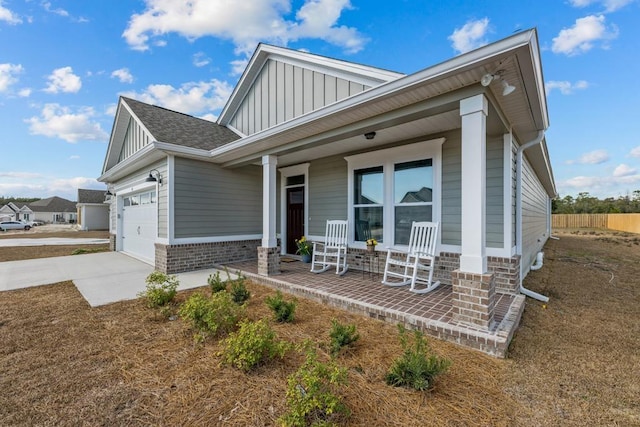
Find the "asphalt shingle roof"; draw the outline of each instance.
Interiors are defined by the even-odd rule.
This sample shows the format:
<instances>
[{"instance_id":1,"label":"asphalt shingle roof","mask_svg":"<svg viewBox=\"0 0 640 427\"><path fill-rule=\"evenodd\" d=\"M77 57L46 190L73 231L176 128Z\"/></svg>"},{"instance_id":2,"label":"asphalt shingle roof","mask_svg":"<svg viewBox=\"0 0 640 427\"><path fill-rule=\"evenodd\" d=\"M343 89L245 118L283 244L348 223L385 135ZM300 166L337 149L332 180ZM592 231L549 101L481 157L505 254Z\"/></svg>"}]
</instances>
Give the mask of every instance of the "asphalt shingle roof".
<instances>
[{"instance_id":1,"label":"asphalt shingle roof","mask_svg":"<svg viewBox=\"0 0 640 427\"><path fill-rule=\"evenodd\" d=\"M76 203L60 197L54 196L48 198L39 200L39 201L32 202L27 206L34 212L76 212Z\"/></svg>"},{"instance_id":2,"label":"asphalt shingle roof","mask_svg":"<svg viewBox=\"0 0 640 427\"><path fill-rule=\"evenodd\" d=\"M160 107L147 104L130 98L121 97L142 122L157 141L195 148L209 150L225 145L240 138L237 134L227 128L216 123Z\"/></svg>"},{"instance_id":3,"label":"asphalt shingle roof","mask_svg":"<svg viewBox=\"0 0 640 427\"><path fill-rule=\"evenodd\" d=\"M105 202L105 190L78 189L78 203L92 203L97 204Z\"/></svg>"}]
</instances>

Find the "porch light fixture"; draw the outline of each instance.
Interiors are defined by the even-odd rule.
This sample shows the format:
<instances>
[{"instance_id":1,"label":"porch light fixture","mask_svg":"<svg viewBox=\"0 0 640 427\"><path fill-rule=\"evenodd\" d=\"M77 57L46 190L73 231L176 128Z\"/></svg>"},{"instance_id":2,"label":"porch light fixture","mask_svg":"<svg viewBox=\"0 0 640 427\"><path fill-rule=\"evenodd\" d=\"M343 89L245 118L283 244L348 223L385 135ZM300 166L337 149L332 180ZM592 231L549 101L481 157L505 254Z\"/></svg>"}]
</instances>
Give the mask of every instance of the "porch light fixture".
<instances>
[{"instance_id":1,"label":"porch light fixture","mask_svg":"<svg viewBox=\"0 0 640 427\"><path fill-rule=\"evenodd\" d=\"M486 87L490 85L494 80L496 81L500 80L503 91L502 89L502 95L506 96L512 93L516 88L516 87L508 83L504 77L502 77L503 70L500 70L493 74L489 73L484 75L481 80L482 86Z\"/></svg>"},{"instance_id":2,"label":"porch light fixture","mask_svg":"<svg viewBox=\"0 0 640 427\"><path fill-rule=\"evenodd\" d=\"M105 194L105 196L109 197L115 195L114 193L113 193L108 189Z\"/></svg>"},{"instance_id":3,"label":"porch light fixture","mask_svg":"<svg viewBox=\"0 0 640 427\"><path fill-rule=\"evenodd\" d=\"M377 133L373 131L371 132L365 133L364 136L367 140L373 140L375 138L376 134Z\"/></svg>"},{"instance_id":4,"label":"porch light fixture","mask_svg":"<svg viewBox=\"0 0 640 427\"><path fill-rule=\"evenodd\" d=\"M158 182L159 185L162 185L162 177L160 173L157 169L153 169L149 172L149 176L145 179L145 182ZM157 176L154 176L154 172L155 174Z\"/></svg>"}]
</instances>

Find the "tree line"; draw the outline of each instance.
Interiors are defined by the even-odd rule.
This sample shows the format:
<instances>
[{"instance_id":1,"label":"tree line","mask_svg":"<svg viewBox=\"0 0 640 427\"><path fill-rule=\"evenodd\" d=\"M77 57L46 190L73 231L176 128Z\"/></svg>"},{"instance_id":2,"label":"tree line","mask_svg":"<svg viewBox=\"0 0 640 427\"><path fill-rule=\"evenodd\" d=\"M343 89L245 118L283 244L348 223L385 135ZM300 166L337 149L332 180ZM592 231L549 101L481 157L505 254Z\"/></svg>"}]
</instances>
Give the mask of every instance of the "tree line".
<instances>
[{"instance_id":1,"label":"tree line","mask_svg":"<svg viewBox=\"0 0 640 427\"><path fill-rule=\"evenodd\" d=\"M611 197L602 199L592 196L587 192L580 192L576 198L569 195L552 201L552 213L561 214L601 213L640 213L640 190L635 190L631 195L621 196L615 198Z\"/></svg>"}]
</instances>

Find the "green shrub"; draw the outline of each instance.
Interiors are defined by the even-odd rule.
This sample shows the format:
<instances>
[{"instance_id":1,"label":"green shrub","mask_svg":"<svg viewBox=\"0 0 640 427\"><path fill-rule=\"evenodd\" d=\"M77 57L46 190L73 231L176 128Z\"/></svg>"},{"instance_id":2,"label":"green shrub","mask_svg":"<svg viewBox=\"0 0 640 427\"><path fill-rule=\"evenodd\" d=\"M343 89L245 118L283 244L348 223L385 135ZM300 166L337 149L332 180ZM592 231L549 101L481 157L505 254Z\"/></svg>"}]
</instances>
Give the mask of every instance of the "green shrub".
<instances>
[{"instance_id":1,"label":"green shrub","mask_svg":"<svg viewBox=\"0 0 640 427\"><path fill-rule=\"evenodd\" d=\"M178 279L174 276L170 276L158 271L153 271L145 280L146 284L146 290L138 294L139 297L146 299L147 306L150 308L155 308L165 306L173 300L176 294L179 283Z\"/></svg>"},{"instance_id":2,"label":"green shrub","mask_svg":"<svg viewBox=\"0 0 640 427\"><path fill-rule=\"evenodd\" d=\"M333 319L331 329L329 333L330 337L330 353L335 356L340 352L341 348L350 344L358 340L359 336L357 333L355 324L347 325L340 324L337 320Z\"/></svg>"},{"instance_id":3,"label":"green shrub","mask_svg":"<svg viewBox=\"0 0 640 427\"><path fill-rule=\"evenodd\" d=\"M295 301L285 301L281 292L277 291L276 295L265 298L265 302L269 308L273 311L274 315L276 321L282 323L289 323L293 322L295 313L296 303Z\"/></svg>"},{"instance_id":4,"label":"green shrub","mask_svg":"<svg viewBox=\"0 0 640 427\"><path fill-rule=\"evenodd\" d=\"M228 333L234 329L239 319L244 316L244 308L234 303L230 295L226 292L219 292L207 297L199 293L195 293L180 307L179 314L183 319L191 323L191 327L196 331L195 339L202 342L206 337L224 334Z\"/></svg>"},{"instance_id":5,"label":"green shrub","mask_svg":"<svg viewBox=\"0 0 640 427\"><path fill-rule=\"evenodd\" d=\"M305 362L296 372L288 377L288 385L286 395L286 402L289 410L277 420L284 426L305 426L309 425L318 426L326 426L331 425L350 415L350 411L336 393L340 386L346 385L347 377L347 370L338 366L334 362L324 363L318 361L317 353L310 343L306 343L307 349Z\"/></svg>"},{"instance_id":6,"label":"green shrub","mask_svg":"<svg viewBox=\"0 0 640 427\"><path fill-rule=\"evenodd\" d=\"M256 367L260 364L277 357L282 358L287 350L291 347L289 344L283 341L277 341L275 333L265 320L260 320L256 322L251 322L247 320L241 322L238 330L232 333L224 340L224 349L222 352L223 362L246 372Z\"/></svg>"},{"instance_id":7,"label":"green shrub","mask_svg":"<svg viewBox=\"0 0 640 427\"><path fill-rule=\"evenodd\" d=\"M230 292L232 296L233 301L237 304L241 305L250 298L251 294L246 287L245 281L245 277L239 274L238 273L238 278L231 282L231 287Z\"/></svg>"},{"instance_id":8,"label":"green shrub","mask_svg":"<svg viewBox=\"0 0 640 427\"><path fill-rule=\"evenodd\" d=\"M220 272L218 271L213 275L209 275L207 281L212 293L214 294L226 290L226 285L227 287L226 281L223 281L220 276Z\"/></svg>"},{"instance_id":9,"label":"green shrub","mask_svg":"<svg viewBox=\"0 0 640 427\"><path fill-rule=\"evenodd\" d=\"M78 248L73 250L71 254L74 255L103 252L107 250L103 248Z\"/></svg>"},{"instance_id":10,"label":"green shrub","mask_svg":"<svg viewBox=\"0 0 640 427\"><path fill-rule=\"evenodd\" d=\"M431 351L426 340L421 332L417 330L414 333L413 345L410 345L406 330L402 325L398 325L400 335L400 339L404 352L402 356L395 360L386 377L386 383L395 386L402 386L419 390L426 390L431 389L437 376L445 372L451 366L451 361L430 353Z\"/></svg>"}]
</instances>

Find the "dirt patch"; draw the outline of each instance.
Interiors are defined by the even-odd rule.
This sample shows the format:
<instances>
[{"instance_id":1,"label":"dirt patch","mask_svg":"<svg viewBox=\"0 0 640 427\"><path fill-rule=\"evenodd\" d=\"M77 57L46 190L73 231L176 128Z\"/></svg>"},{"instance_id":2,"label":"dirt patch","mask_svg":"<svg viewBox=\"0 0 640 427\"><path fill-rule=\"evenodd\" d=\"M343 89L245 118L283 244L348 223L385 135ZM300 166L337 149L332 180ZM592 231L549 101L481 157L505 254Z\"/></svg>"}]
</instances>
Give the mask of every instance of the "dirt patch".
<instances>
[{"instance_id":1,"label":"dirt patch","mask_svg":"<svg viewBox=\"0 0 640 427\"><path fill-rule=\"evenodd\" d=\"M87 253L109 251L109 244L99 244L83 245L62 245L40 246L1 247L0 248L0 262L7 261L14 261L32 259L72 255L76 250L83 250Z\"/></svg>"},{"instance_id":2,"label":"dirt patch","mask_svg":"<svg viewBox=\"0 0 640 427\"><path fill-rule=\"evenodd\" d=\"M331 318L357 325L361 337L354 349L339 356L339 363L349 369L349 385L343 394L352 413L347 425L433 426L529 426L640 425L639 379L640 359L639 301L640 248L622 236L607 235L613 242L569 234L547 244L544 268L528 276L525 286L552 297L546 306L529 298L521 326L517 332L507 360L500 360L438 340L430 340L435 351L452 359L453 365L430 394L386 386L383 377L394 359L401 353L396 329L390 325L299 299L295 324L274 326L280 338L296 342L309 338L322 345L327 342ZM55 285L1 293L0 306L0 425L202 425L251 426L273 425L285 408L286 379L303 360L293 352L284 359L247 375L220 364L218 340L213 339L196 346L183 322L162 320L136 300L91 309L70 282ZM263 301L273 290L250 283L249 316L254 319L271 317ZM183 301L192 291L178 294Z\"/></svg>"}]
</instances>

